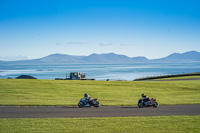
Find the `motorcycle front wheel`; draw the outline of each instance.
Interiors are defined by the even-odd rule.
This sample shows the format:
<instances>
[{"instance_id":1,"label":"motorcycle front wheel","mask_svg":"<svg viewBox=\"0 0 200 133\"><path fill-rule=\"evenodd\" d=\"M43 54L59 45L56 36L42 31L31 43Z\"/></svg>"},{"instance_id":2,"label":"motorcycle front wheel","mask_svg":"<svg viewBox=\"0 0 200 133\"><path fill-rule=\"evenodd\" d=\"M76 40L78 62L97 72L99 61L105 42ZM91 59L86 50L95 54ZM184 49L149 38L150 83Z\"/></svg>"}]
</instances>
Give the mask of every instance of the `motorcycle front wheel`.
<instances>
[{"instance_id":1,"label":"motorcycle front wheel","mask_svg":"<svg viewBox=\"0 0 200 133\"><path fill-rule=\"evenodd\" d=\"M158 105L158 103L156 101L153 105L154 108L155 106L155 109Z\"/></svg>"},{"instance_id":2,"label":"motorcycle front wheel","mask_svg":"<svg viewBox=\"0 0 200 133\"><path fill-rule=\"evenodd\" d=\"M138 105L139 108L143 108L143 103L141 102L139 102Z\"/></svg>"},{"instance_id":3,"label":"motorcycle front wheel","mask_svg":"<svg viewBox=\"0 0 200 133\"><path fill-rule=\"evenodd\" d=\"M79 102L78 105L80 108L84 107L85 106L83 102Z\"/></svg>"},{"instance_id":4,"label":"motorcycle front wheel","mask_svg":"<svg viewBox=\"0 0 200 133\"><path fill-rule=\"evenodd\" d=\"M96 102L94 105L94 107L99 107L99 102Z\"/></svg>"}]
</instances>

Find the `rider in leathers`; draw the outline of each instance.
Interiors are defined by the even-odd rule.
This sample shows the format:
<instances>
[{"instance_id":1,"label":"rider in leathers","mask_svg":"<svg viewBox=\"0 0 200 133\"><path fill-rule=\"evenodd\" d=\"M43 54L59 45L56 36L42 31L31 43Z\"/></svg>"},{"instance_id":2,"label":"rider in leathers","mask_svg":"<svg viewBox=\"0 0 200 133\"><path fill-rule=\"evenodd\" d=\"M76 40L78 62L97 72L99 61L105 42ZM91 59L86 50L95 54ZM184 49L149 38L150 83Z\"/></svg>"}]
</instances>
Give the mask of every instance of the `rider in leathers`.
<instances>
[{"instance_id":1,"label":"rider in leathers","mask_svg":"<svg viewBox=\"0 0 200 133\"><path fill-rule=\"evenodd\" d=\"M85 92L84 96L87 101L87 103L90 103L91 105L92 101L92 98L86 93Z\"/></svg>"},{"instance_id":2,"label":"rider in leathers","mask_svg":"<svg viewBox=\"0 0 200 133\"><path fill-rule=\"evenodd\" d=\"M145 103L145 107L146 106L150 103L151 103L151 101L147 95L143 94L142 93L142 97Z\"/></svg>"}]
</instances>

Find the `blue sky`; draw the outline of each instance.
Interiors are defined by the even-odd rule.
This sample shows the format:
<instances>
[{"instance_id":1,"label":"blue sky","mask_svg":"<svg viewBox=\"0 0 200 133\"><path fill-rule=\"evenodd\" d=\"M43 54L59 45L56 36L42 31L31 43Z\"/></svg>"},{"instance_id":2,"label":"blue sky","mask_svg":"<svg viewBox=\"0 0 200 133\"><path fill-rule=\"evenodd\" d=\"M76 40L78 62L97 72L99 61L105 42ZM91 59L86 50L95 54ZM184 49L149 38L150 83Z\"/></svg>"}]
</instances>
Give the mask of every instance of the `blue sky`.
<instances>
[{"instance_id":1,"label":"blue sky","mask_svg":"<svg viewBox=\"0 0 200 133\"><path fill-rule=\"evenodd\" d=\"M161 58L175 52L181 53L193 50L200 51L200 0L115 0L0 0L0 60L10 60L32 58L38 58L52 54L57 53L73 55L89 55L96 52L97 54L115 52L113 53L126 55L130 57L144 56L150 59Z\"/></svg>"}]
</instances>

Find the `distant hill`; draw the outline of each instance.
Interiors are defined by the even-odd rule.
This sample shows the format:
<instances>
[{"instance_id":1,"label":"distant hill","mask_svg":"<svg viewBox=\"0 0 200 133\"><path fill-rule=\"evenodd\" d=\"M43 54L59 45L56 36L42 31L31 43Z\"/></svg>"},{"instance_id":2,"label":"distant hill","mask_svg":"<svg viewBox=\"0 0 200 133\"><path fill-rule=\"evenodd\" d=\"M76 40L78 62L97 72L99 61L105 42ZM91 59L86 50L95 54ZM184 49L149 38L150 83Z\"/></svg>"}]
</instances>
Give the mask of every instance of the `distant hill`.
<instances>
[{"instance_id":1,"label":"distant hill","mask_svg":"<svg viewBox=\"0 0 200 133\"><path fill-rule=\"evenodd\" d=\"M173 62L171 63L176 62L200 62L200 53L196 51L188 51L190 52L181 53L183 54L178 53L174 53L166 57L160 59L150 60L153 62Z\"/></svg>"},{"instance_id":2,"label":"distant hill","mask_svg":"<svg viewBox=\"0 0 200 133\"><path fill-rule=\"evenodd\" d=\"M76 56L61 54L51 54L53 55L49 55L45 57L38 59L34 60L37 62L41 62L42 64L42 62L47 63L84 63L84 61L82 61L82 58L86 57L84 56Z\"/></svg>"},{"instance_id":3,"label":"distant hill","mask_svg":"<svg viewBox=\"0 0 200 133\"><path fill-rule=\"evenodd\" d=\"M128 57L124 55L118 55L113 53L110 53L106 54L93 54L83 58L82 60L86 61L84 62L99 63L120 63L131 62L131 58Z\"/></svg>"},{"instance_id":4,"label":"distant hill","mask_svg":"<svg viewBox=\"0 0 200 133\"><path fill-rule=\"evenodd\" d=\"M150 60L145 57L140 56L138 57L130 57L113 53L101 54L97 54L95 53L88 56L76 56L61 54L52 54L42 58L30 60L14 61L0 61L0 63L35 63L33 64L40 63L68 63L66 64L75 63L165 63L184 62L200 62L200 53L196 51L190 51L181 54L179 53L174 53L166 57L158 59L154 59Z\"/></svg>"}]
</instances>

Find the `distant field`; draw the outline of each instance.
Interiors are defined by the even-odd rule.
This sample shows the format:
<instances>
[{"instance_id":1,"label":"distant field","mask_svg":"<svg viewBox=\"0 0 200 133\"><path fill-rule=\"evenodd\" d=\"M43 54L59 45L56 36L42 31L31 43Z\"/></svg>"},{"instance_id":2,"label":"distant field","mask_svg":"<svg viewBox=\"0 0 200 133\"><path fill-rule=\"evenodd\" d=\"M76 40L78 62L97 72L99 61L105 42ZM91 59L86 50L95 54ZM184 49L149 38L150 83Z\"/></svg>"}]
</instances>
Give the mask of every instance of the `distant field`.
<instances>
[{"instance_id":1,"label":"distant field","mask_svg":"<svg viewBox=\"0 0 200 133\"><path fill-rule=\"evenodd\" d=\"M166 78L154 79L157 80L164 80L177 79L200 79L200 76L183 76L181 77L176 77Z\"/></svg>"},{"instance_id":2,"label":"distant field","mask_svg":"<svg viewBox=\"0 0 200 133\"><path fill-rule=\"evenodd\" d=\"M155 80L164 79L162 80L167 79L176 79L189 78L193 78L191 79L195 78L199 78L200 76L200 72L196 72L194 73L189 73L179 74L165 75L158 76L148 77L140 78L133 80L136 81L140 81L151 80Z\"/></svg>"},{"instance_id":3,"label":"distant field","mask_svg":"<svg viewBox=\"0 0 200 133\"><path fill-rule=\"evenodd\" d=\"M200 116L158 116L154 117L118 117L96 118L42 118L38 119L34 118L34 119L29 118L17 119L0 119L0 129L1 133L14 132L41 132L64 133L62 132L73 133L85 132L90 133L125 133L132 132L137 133L139 132L144 133L149 132L158 133L162 132L163 133L168 133L179 132L177 133L199 132L200 128Z\"/></svg>"},{"instance_id":4,"label":"distant field","mask_svg":"<svg viewBox=\"0 0 200 133\"><path fill-rule=\"evenodd\" d=\"M41 80L9 79L0 79L0 105L57 105L72 106L76 106L80 99L86 93L90 94L94 98L99 98L99 102L103 105L122 105L135 106L142 93L146 94L150 97L156 98L159 103L163 105L170 104L200 104L199 96L200 98L200 81L161 81L157 82L153 81L139 81L135 82L131 81L86 81L54 80Z\"/></svg>"}]
</instances>

